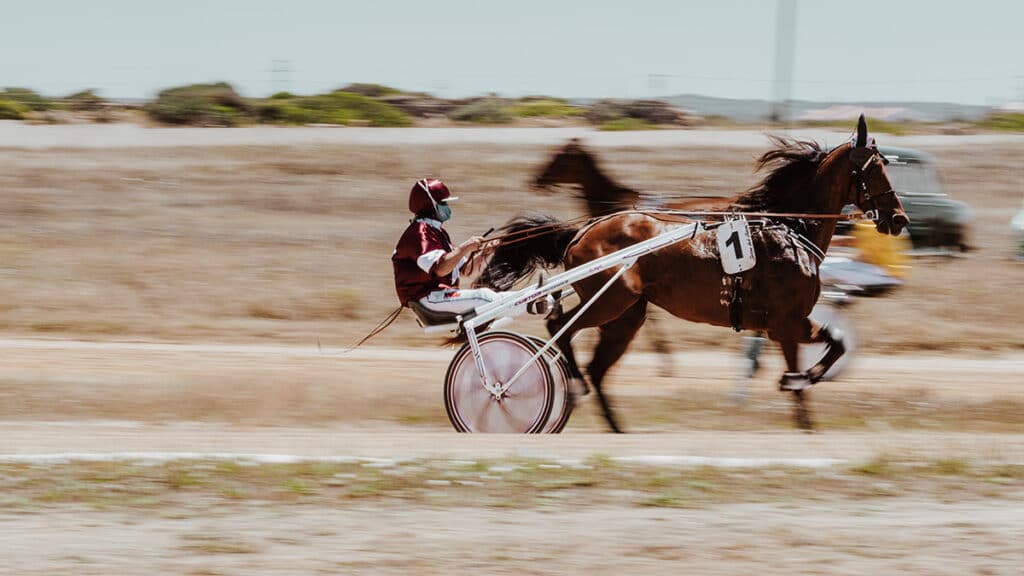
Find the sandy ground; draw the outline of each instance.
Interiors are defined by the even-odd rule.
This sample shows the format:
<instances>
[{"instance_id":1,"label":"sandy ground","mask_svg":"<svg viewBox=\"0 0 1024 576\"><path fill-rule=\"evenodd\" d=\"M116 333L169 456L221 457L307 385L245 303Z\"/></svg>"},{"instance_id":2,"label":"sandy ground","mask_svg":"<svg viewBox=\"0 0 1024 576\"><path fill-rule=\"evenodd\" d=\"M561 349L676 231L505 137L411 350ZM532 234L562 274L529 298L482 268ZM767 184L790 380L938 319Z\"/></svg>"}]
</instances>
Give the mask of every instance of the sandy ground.
<instances>
[{"instance_id":1,"label":"sandy ground","mask_svg":"<svg viewBox=\"0 0 1024 576\"><path fill-rule=\"evenodd\" d=\"M524 509L491 508L468 501L454 508L417 501L364 504L342 501L329 507L256 502L208 507L196 502L145 510L106 510L70 505L0 512L0 545L9 574L139 574L157 572L172 574L438 574L467 569L500 574L630 573L773 574L1020 574L1024 563L1024 493L1012 488L959 500L912 492L868 499L855 496L721 504L673 509L604 504L580 508L552 503ZM301 415L316 412L302 407L273 425L231 420L213 404L200 420L153 417L142 420L98 420L82 413L52 414L52 421L17 419L0 422L0 462L58 466L63 459L249 457L494 460L509 458L583 459L601 454L623 464L834 467L885 457L912 461L959 460L972 464L1024 465L1024 431L892 430L881 420L863 429L833 429L810 435L783 428L752 430L675 430L640 421L638 433L616 436L602 433L587 404L560 436L458 436L433 418L419 424L389 422L362 412L355 421L304 423ZM148 393L173 406L195 391L186 384L192 375L214 372L229 384L205 392L227 396L241 366L256 373L331 374L334 393L351 399L372 384L381 414L390 402L405 395L413 403L440 404L438 379L448 355L434 351L369 347L344 356L337 350L295 346L72 342L5 339L0 381L46 382L48 386L19 388L18 394L57 404L92 406L91 394L138 408ZM835 388L864 387L858 394L889 396L895 387L928 388L936 397L966 406L986 398L1019 399L1019 376L1024 356L1006 355L980 359L970 356L921 358L866 356L859 364L890 375L886 381L854 368L845 380L821 385ZM646 354L630 355L614 388L628 410L631 398L691 393L705 385L724 398L730 393L733 354L705 353L677 354L676 364L699 374L722 374L709 380L655 378L659 358ZM786 411L763 387L771 383L757 379L752 383L753 410ZM393 359L413 367L416 379L430 373L431 385L415 388ZM750 414L740 411L731 417L746 421Z\"/></svg>"},{"instance_id":2,"label":"sandy ground","mask_svg":"<svg viewBox=\"0 0 1024 576\"><path fill-rule=\"evenodd\" d=\"M848 501L821 505L737 504L698 509L605 508L534 510L492 510L472 508L424 509L404 505L322 509L307 508L213 510L199 517L174 518L74 510L14 517L0 513L0 544L4 551L4 569L14 574L432 574L469 571L492 574L829 574L1019 575L1024 565L1024 520L1019 510L998 501L940 502L904 498L862 502Z\"/></svg>"}]
</instances>

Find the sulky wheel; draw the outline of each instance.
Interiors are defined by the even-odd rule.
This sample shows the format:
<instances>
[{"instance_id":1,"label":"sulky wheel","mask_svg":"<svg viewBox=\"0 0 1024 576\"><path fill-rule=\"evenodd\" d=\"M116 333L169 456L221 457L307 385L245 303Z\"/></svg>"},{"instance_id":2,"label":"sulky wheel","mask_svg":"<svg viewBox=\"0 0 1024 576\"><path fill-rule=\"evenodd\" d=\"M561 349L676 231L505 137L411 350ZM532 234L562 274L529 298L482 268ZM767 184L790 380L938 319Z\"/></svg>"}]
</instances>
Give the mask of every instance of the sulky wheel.
<instances>
[{"instance_id":1,"label":"sulky wheel","mask_svg":"<svg viewBox=\"0 0 1024 576\"><path fill-rule=\"evenodd\" d=\"M476 366L471 347L467 343L458 351L450 364L445 378L444 395L447 413L455 429L461 432L504 433L533 433L544 431L553 403L554 389L552 374L543 356L529 364L527 368L499 398L485 388ZM480 335L477 340L490 380L504 385L540 348L524 336L512 332L494 331Z\"/></svg>"},{"instance_id":2,"label":"sulky wheel","mask_svg":"<svg viewBox=\"0 0 1024 576\"><path fill-rule=\"evenodd\" d=\"M568 420L572 410L572 406L569 398L568 389L570 376L566 362L557 347L553 346L545 352L549 369L553 377L553 399L551 411L546 424L539 432L544 433L557 433L561 432ZM538 348L545 346L546 341L535 336L527 336Z\"/></svg>"},{"instance_id":3,"label":"sulky wheel","mask_svg":"<svg viewBox=\"0 0 1024 576\"><path fill-rule=\"evenodd\" d=\"M856 335L852 323L839 307L826 303L819 303L813 309L809 316L818 323L842 330L845 352L824 375L822 379L827 380L835 379L854 357L857 347ZM799 345L799 366L802 371L806 371L822 358L826 351L826 345L819 343L812 343Z\"/></svg>"}]
</instances>

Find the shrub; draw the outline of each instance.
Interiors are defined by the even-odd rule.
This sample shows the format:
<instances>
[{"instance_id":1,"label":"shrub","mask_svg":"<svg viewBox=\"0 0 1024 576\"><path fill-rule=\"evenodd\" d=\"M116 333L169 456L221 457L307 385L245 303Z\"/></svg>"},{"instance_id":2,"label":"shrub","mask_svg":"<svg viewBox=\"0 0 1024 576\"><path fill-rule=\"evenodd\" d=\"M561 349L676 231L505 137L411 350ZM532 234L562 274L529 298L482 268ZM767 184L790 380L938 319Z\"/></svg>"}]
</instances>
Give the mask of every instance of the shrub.
<instances>
[{"instance_id":1,"label":"shrub","mask_svg":"<svg viewBox=\"0 0 1024 576\"><path fill-rule=\"evenodd\" d=\"M356 93L338 91L333 93L304 97L279 97L258 105L258 116L261 121L291 124L304 124L317 123L345 125L355 123L364 123L371 126L382 127L409 126L412 122L409 116L397 108Z\"/></svg>"},{"instance_id":2,"label":"shrub","mask_svg":"<svg viewBox=\"0 0 1024 576\"><path fill-rule=\"evenodd\" d=\"M1024 113L1002 113L990 115L980 123L984 127L996 130L1009 131L1013 131L1017 132L1024 131Z\"/></svg>"},{"instance_id":3,"label":"shrub","mask_svg":"<svg viewBox=\"0 0 1024 576\"><path fill-rule=\"evenodd\" d=\"M580 116L584 114L584 110L579 107L570 105L565 100L544 98L542 99L533 99L521 101L510 109L510 113L518 117L545 117L564 118Z\"/></svg>"},{"instance_id":4,"label":"shrub","mask_svg":"<svg viewBox=\"0 0 1024 576\"><path fill-rule=\"evenodd\" d=\"M31 110L26 106L17 102L5 99L0 99L0 120L22 120Z\"/></svg>"},{"instance_id":5,"label":"shrub","mask_svg":"<svg viewBox=\"0 0 1024 576\"><path fill-rule=\"evenodd\" d=\"M92 90L84 90L71 95L64 99L65 104L70 110L77 111L97 111L102 109L106 103L106 100L99 96Z\"/></svg>"},{"instance_id":6,"label":"shrub","mask_svg":"<svg viewBox=\"0 0 1024 576\"><path fill-rule=\"evenodd\" d=\"M451 112L449 116L452 120L467 122L495 124L510 123L514 118L511 108L504 100L493 98L487 98L473 102L458 108Z\"/></svg>"},{"instance_id":7,"label":"shrub","mask_svg":"<svg viewBox=\"0 0 1024 576\"><path fill-rule=\"evenodd\" d=\"M378 98L383 96L399 94L402 92L398 89L383 85L370 83L353 83L338 90L337 92L342 92L353 93L372 98Z\"/></svg>"},{"instance_id":8,"label":"shrub","mask_svg":"<svg viewBox=\"0 0 1024 576\"><path fill-rule=\"evenodd\" d=\"M313 111L302 108L282 98L273 98L269 101L257 104L256 111L257 118L260 122L269 123L294 124L308 124L316 121Z\"/></svg>"},{"instance_id":9,"label":"shrub","mask_svg":"<svg viewBox=\"0 0 1024 576\"><path fill-rule=\"evenodd\" d=\"M145 107L146 112L154 119L162 123L216 126L236 126L248 117L250 107L240 95L227 83L199 84L172 88L161 91L156 100Z\"/></svg>"},{"instance_id":10,"label":"shrub","mask_svg":"<svg viewBox=\"0 0 1024 576\"><path fill-rule=\"evenodd\" d=\"M50 100L43 97L34 91L26 88L5 88L0 94L0 99L12 101L27 107L33 111L43 111L48 110L54 107L54 103Z\"/></svg>"},{"instance_id":11,"label":"shrub","mask_svg":"<svg viewBox=\"0 0 1024 576\"><path fill-rule=\"evenodd\" d=\"M634 100L630 101L616 100L603 100L593 104L586 112L587 120L595 124L603 125L624 119L640 120L644 124L654 125L663 124L686 125L688 121L685 113L666 102L654 100ZM639 124L626 122L622 126L639 126ZM639 129L637 128L621 128L625 129Z\"/></svg>"},{"instance_id":12,"label":"shrub","mask_svg":"<svg viewBox=\"0 0 1024 576\"><path fill-rule=\"evenodd\" d=\"M607 131L649 130L658 129L658 126L642 119L626 117L606 121L599 125L600 130Z\"/></svg>"}]
</instances>

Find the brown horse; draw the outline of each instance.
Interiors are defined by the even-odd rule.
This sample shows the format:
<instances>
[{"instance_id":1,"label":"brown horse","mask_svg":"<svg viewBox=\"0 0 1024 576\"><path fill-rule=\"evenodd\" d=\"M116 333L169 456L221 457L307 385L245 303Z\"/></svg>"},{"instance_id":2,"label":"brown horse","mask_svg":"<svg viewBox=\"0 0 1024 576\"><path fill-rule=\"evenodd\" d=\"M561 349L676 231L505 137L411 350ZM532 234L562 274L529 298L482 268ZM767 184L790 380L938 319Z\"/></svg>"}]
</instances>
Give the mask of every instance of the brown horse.
<instances>
[{"instance_id":1,"label":"brown horse","mask_svg":"<svg viewBox=\"0 0 1024 576\"><path fill-rule=\"evenodd\" d=\"M553 155L551 161L541 169L532 183L533 191L548 192L553 188L562 185L578 186L580 198L585 202L588 214L593 218L625 210L656 207L678 210L723 210L735 201L737 197L728 198L713 196L689 196L681 198L642 193L618 183L601 168L596 157L583 146L577 138L573 138Z\"/></svg>"},{"instance_id":2,"label":"brown horse","mask_svg":"<svg viewBox=\"0 0 1024 576\"><path fill-rule=\"evenodd\" d=\"M821 291L817 267L834 234L835 219L810 217L801 219L772 219L750 229L757 266L734 276L724 272L714 229L698 232L695 236L639 258L556 342L567 360L573 377L584 380L571 348L572 335L583 328L598 327L600 338L587 371L611 430L620 431L601 386L605 375L625 352L644 320L649 302L682 319L716 325L767 331L768 336L780 344L787 366L779 388L795 392L797 424L804 429L812 426L803 398L803 389L817 381L843 353L842 334L807 318ZM771 168L762 182L739 197L733 206L735 210L837 216L844 205L852 204L875 213L878 232L896 235L909 223L884 169L884 160L870 139L862 116L855 140L826 153L814 142L777 140L779 147L764 154L757 163L758 169ZM566 226L557 233L531 237L526 241L499 247L480 280L498 289L506 289L539 265L572 268L687 223L687 218L650 212L630 211L617 213L581 227ZM554 335L616 272L610 269L573 285L581 301L578 307L548 321L548 331ZM825 343L828 349L822 359L806 372L799 372L797 353L799 343ZM516 232L535 225L558 222L551 217L528 217L511 220L504 232Z\"/></svg>"},{"instance_id":3,"label":"brown horse","mask_svg":"<svg viewBox=\"0 0 1024 576\"><path fill-rule=\"evenodd\" d=\"M597 157L584 147L577 138L573 138L554 154L550 162L541 169L530 187L535 191L543 193L563 185L575 186L579 191L578 197L585 202L587 213L592 217L600 217L624 210L653 208L677 210L710 211L724 211L737 199L712 196L689 196L681 198L643 193L618 183L600 167ZM660 356L662 364L659 371L662 376L671 376L674 371L669 341L661 329L658 316L650 315L646 319L653 349Z\"/></svg>"}]
</instances>

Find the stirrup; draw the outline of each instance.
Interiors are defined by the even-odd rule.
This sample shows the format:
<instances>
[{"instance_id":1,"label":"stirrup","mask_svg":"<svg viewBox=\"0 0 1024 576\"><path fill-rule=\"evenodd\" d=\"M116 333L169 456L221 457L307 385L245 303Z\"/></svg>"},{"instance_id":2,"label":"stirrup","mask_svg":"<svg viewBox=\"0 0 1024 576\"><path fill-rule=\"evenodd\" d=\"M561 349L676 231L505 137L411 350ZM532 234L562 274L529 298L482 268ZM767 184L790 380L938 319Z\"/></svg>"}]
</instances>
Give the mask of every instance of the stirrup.
<instances>
[{"instance_id":1,"label":"stirrup","mask_svg":"<svg viewBox=\"0 0 1024 576\"><path fill-rule=\"evenodd\" d=\"M780 391L801 391L812 386L813 383L806 373L800 372L785 372L779 382L779 387Z\"/></svg>"}]
</instances>

